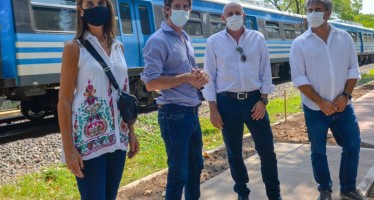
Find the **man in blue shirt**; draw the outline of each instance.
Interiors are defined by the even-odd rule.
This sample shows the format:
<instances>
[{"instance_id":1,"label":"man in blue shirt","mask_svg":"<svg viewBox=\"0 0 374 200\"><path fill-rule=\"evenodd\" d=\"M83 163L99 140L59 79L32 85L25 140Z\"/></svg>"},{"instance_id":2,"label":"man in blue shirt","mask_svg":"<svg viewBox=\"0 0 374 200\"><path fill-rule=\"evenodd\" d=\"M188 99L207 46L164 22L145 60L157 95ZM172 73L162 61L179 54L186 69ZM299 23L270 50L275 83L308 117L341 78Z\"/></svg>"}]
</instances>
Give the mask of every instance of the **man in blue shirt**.
<instances>
[{"instance_id":1,"label":"man in blue shirt","mask_svg":"<svg viewBox=\"0 0 374 200\"><path fill-rule=\"evenodd\" d=\"M197 68L191 40L187 34L182 28L188 20L191 9L191 0L164 0L164 6L165 22L162 22L160 29L151 36L143 50L145 65L141 78L145 83L148 91L160 90L161 96L156 99L158 106L158 120L160 127L162 136L165 143L169 170L166 188L166 200L174 200L181 199L183 188L185 189L185 200L191 200L199 199L200 195L200 175L203 168L202 149L202 135L200 125L198 118L198 107L201 103L199 96L199 91L208 81L208 75L202 70Z\"/></svg>"}]
</instances>

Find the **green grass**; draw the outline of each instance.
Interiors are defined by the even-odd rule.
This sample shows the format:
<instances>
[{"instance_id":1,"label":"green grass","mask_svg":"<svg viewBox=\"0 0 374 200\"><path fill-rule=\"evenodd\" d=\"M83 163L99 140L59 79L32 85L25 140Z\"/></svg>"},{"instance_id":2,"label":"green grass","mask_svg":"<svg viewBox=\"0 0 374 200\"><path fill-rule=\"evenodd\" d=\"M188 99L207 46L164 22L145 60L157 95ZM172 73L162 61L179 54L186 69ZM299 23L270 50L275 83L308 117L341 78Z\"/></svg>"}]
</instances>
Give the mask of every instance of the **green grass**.
<instances>
[{"instance_id":1,"label":"green grass","mask_svg":"<svg viewBox=\"0 0 374 200\"><path fill-rule=\"evenodd\" d=\"M43 170L39 173L35 173L27 175L18 180L16 184L6 185L1 187L0 192L0 199L16 199L14 200L28 199L79 199L79 195L77 189L75 178L66 169L66 167L60 166L56 166Z\"/></svg>"},{"instance_id":2,"label":"green grass","mask_svg":"<svg viewBox=\"0 0 374 200\"><path fill-rule=\"evenodd\" d=\"M136 131L140 144L140 149L139 153L135 158L131 159L127 159L124 174L122 180L121 185L124 185L139 179L153 173L161 170L167 167L166 162L166 155L165 150L164 143L160 135L160 132L157 120L157 113L153 112L152 114L148 115L140 115L139 119L136 125Z\"/></svg>"},{"instance_id":3,"label":"green grass","mask_svg":"<svg viewBox=\"0 0 374 200\"><path fill-rule=\"evenodd\" d=\"M362 74L362 76L360 80L357 85L362 85L374 80L374 69L373 69L368 72L364 74Z\"/></svg>"},{"instance_id":4,"label":"green grass","mask_svg":"<svg viewBox=\"0 0 374 200\"><path fill-rule=\"evenodd\" d=\"M292 89L286 93L286 97L287 99L285 103L284 98L284 94L283 97L271 99L269 100L269 104L267 105L267 109L271 124L285 118L285 114L286 112L288 117L289 116L296 113L301 112L301 99L300 94L296 88ZM248 133L249 131L246 126L244 129L244 133ZM287 109L285 110L285 105Z\"/></svg>"},{"instance_id":5,"label":"green grass","mask_svg":"<svg viewBox=\"0 0 374 200\"><path fill-rule=\"evenodd\" d=\"M14 184L4 185L0 187L0 199L66 199L79 199L79 194L77 188L75 179L67 169L60 165L47 168L37 173L33 173L19 178ZM160 135L160 131L157 121L157 111L147 115L140 115L139 119L136 125L136 131L140 144L140 153L133 159L128 159L122 179L121 186L122 186L146 176L166 168L166 155L163 141ZM200 119L203 135L204 149L209 150L222 145L223 141L220 131L211 125L209 118L201 117ZM268 105L268 111L271 121L274 122L284 118L284 97L271 99ZM298 90L294 89L287 96L287 116L301 111L301 101ZM371 70L368 74L364 74L358 85L374 80L374 70Z\"/></svg>"}]
</instances>

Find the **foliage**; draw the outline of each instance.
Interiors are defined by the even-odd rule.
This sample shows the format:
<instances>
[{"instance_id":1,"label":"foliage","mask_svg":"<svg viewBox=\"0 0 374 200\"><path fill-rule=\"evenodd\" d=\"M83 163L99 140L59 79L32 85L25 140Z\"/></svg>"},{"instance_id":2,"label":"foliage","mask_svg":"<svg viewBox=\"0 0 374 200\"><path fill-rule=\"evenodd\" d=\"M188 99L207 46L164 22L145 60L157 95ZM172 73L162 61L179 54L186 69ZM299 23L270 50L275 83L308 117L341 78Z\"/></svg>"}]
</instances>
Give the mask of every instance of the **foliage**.
<instances>
[{"instance_id":1,"label":"foliage","mask_svg":"<svg viewBox=\"0 0 374 200\"><path fill-rule=\"evenodd\" d=\"M362 8L362 0L352 0L352 4L351 5L351 0L333 0L333 11L340 19L352 21L354 16L359 14L359 12Z\"/></svg>"},{"instance_id":2,"label":"foliage","mask_svg":"<svg viewBox=\"0 0 374 200\"><path fill-rule=\"evenodd\" d=\"M339 18L344 20L348 20L352 21L356 15L359 15L359 13L362 8L362 0L332 0L333 6L333 11L335 15ZM306 13L305 4L308 0L266 0L264 1L274 5L278 10L280 10L288 12L300 14L304 14Z\"/></svg>"},{"instance_id":3,"label":"foliage","mask_svg":"<svg viewBox=\"0 0 374 200\"><path fill-rule=\"evenodd\" d=\"M273 5L279 10L299 14L305 14L305 9L304 1L306 0L266 0L264 1Z\"/></svg>"},{"instance_id":4,"label":"foliage","mask_svg":"<svg viewBox=\"0 0 374 200\"><path fill-rule=\"evenodd\" d=\"M363 24L363 26L370 28L374 28L374 14L359 14L355 16L354 15L353 21L356 22Z\"/></svg>"}]
</instances>

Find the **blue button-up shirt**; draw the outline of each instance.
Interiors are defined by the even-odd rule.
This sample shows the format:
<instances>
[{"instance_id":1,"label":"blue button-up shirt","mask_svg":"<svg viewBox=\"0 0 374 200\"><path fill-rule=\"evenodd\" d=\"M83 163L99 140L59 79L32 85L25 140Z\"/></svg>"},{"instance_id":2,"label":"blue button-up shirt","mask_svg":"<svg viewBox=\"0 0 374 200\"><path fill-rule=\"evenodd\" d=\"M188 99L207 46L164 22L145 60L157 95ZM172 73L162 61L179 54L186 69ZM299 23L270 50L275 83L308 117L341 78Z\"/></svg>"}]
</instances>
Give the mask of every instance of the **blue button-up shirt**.
<instances>
[{"instance_id":1,"label":"blue button-up shirt","mask_svg":"<svg viewBox=\"0 0 374 200\"><path fill-rule=\"evenodd\" d=\"M192 68L197 67L194 54L194 50L191 41L186 32L183 31L181 35L176 32L164 22L161 23L161 28L154 33L149 39L143 50L143 54L145 65L144 70L141 74L141 79L146 83L156 79L162 76L174 76L191 72ZM196 88L189 84L185 83L170 89L161 90L161 96L156 99L157 104L163 105L172 103L184 106L195 106L201 103L198 97Z\"/></svg>"}]
</instances>

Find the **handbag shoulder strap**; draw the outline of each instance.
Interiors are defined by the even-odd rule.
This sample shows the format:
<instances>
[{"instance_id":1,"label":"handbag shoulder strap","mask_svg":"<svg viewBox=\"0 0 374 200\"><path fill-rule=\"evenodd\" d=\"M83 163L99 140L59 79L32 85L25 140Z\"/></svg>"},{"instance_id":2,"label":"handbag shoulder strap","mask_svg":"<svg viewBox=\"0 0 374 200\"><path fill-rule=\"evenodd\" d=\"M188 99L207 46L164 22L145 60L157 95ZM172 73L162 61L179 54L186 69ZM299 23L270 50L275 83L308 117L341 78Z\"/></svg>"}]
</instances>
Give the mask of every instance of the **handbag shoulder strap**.
<instances>
[{"instance_id":1,"label":"handbag shoulder strap","mask_svg":"<svg viewBox=\"0 0 374 200\"><path fill-rule=\"evenodd\" d=\"M87 40L82 41L81 42L84 46L89 52L97 61L102 67L108 78L111 83L118 92L119 90L119 86L116 80L115 79L113 74L110 68L109 67L100 55L94 48L91 43Z\"/></svg>"}]
</instances>

